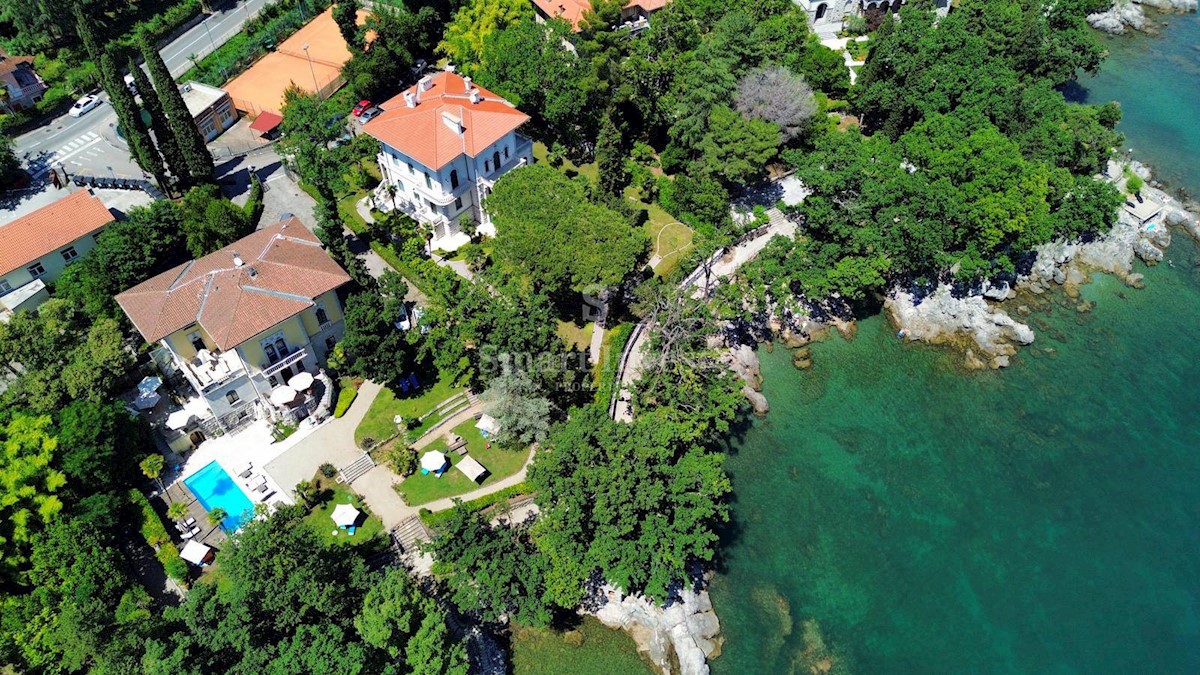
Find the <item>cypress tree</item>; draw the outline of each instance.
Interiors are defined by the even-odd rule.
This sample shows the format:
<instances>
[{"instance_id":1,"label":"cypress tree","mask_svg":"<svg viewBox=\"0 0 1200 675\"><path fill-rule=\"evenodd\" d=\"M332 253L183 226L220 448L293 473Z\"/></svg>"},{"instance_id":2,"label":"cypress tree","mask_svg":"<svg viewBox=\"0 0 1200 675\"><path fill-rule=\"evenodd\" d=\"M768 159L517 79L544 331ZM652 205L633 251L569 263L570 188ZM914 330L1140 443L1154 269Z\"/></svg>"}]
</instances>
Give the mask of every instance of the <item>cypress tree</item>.
<instances>
[{"instance_id":1,"label":"cypress tree","mask_svg":"<svg viewBox=\"0 0 1200 675\"><path fill-rule=\"evenodd\" d=\"M604 115L597 139L595 153L598 171L598 188L601 194L607 195L620 196L628 182L628 178L624 163L625 158L621 148L622 138L610 114Z\"/></svg>"},{"instance_id":2,"label":"cypress tree","mask_svg":"<svg viewBox=\"0 0 1200 675\"><path fill-rule=\"evenodd\" d=\"M143 33L139 37L139 45L162 107L174 133L177 145L186 163L190 184L212 183L214 168L213 159L200 132L162 58L149 36Z\"/></svg>"},{"instance_id":3,"label":"cypress tree","mask_svg":"<svg viewBox=\"0 0 1200 675\"><path fill-rule=\"evenodd\" d=\"M166 188L166 170L160 155L141 116L141 111L132 94L126 86L116 67L116 61L106 50L101 56L99 67L103 84L117 117L120 129L129 146L131 155L144 172L153 176L160 187Z\"/></svg>"},{"instance_id":4,"label":"cypress tree","mask_svg":"<svg viewBox=\"0 0 1200 675\"><path fill-rule=\"evenodd\" d=\"M179 147L172 129L156 93L144 71L130 58L128 64L144 108L150 117L151 125L159 152L164 160L167 168L177 181L177 187L182 190L186 188L190 177L185 159Z\"/></svg>"}]
</instances>

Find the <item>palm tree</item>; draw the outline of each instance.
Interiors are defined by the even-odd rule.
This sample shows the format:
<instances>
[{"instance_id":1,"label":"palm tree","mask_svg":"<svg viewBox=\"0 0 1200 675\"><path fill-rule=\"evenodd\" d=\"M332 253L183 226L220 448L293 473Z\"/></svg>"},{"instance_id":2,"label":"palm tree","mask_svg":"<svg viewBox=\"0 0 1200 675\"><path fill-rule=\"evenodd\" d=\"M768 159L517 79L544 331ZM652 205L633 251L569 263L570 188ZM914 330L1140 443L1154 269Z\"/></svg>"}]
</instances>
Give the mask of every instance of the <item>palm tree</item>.
<instances>
[{"instance_id":1,"label":"palm tree","mask_svg":"<svg viewBox=\"0 0 1200 675\"><path fill-rule=\"evenodd\" d=\"M209 512L207 518L209 524L215 527L221 524L224 519L228 516L227 512L222 508L218 507Z\"/></svg>"},{"instance_id":2,"label":"palm tree","mask_svg":"<svg viewBox=\"0 0 1200 675\"><path fill-rule=\"evenodd\" d=\"M165 459L161 454L153 453L142 460L139 465L144 474L148 477L156 481L159 486L160 491L163 491L163 485L160 478L165 465Z\"/></svg>"},{"instance_id":3,"label":"palm tree","mask_svg":"<svg viewBox=\"0 0 1200 675\"><path fill-rule=\"evenodd\" d=\"M179 501L175 502L172 502L168 507L167 511L169 518L176 521L181 520L188 515L188 505L184 502Z\"/></svg>"}]
</instances>

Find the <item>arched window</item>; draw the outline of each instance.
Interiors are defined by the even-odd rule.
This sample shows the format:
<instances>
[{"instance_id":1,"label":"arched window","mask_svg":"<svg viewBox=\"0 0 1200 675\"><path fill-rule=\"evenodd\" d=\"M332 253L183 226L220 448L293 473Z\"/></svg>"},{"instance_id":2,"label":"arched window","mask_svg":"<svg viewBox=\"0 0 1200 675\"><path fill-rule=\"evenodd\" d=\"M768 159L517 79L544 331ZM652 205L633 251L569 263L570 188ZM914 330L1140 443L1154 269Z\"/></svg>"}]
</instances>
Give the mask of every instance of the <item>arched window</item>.
<instances>
[{"instance_id":1,"label":"arched window","mask_svg":"<svg viewBox=\"0 0 1200 675\"><path fill-rule=\"evenodd\" d=\"M815 14L814 20L818 21L824 18L826 14L828 8L825 3L822 3L817 6Z\"/></svg>"},{"instance_id":2,"label":"arched window","mask_svg":"<svg viewBox=\"0 0 1200 675\"><path fill-rule=\"evenodd\" d=\"M459 186L459 180L456 168L451 170L450 175L450 180L452 189L457 189Z\"/></svg>"},{"instance_id":3,"label":"arched window","mask_svg":"<svg viewBox=\"0 0 1200 675\"><path fill-rule=\"evenodd\" d=\"M499 150L493 152L493 164L498 171L501 163Z\"/></svg>"}]
</instances>

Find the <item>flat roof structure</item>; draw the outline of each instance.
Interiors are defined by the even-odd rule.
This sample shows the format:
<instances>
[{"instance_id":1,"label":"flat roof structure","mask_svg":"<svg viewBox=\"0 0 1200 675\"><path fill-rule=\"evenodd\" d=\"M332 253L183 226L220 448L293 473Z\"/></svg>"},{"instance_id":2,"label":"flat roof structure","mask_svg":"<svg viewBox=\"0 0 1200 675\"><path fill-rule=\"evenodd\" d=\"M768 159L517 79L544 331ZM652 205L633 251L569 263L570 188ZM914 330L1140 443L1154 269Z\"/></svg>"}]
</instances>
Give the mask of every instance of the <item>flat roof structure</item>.
<instances>
[{"instance_id":1,"label":"flat roof structure","mask_svg":"<svg viewBox=\"0 0 1200 675\"><path fill-rule=\"evenodd\" d=\"M194 117L206 111L214 104L226 96L225 90L194 81L192 81L180 86L180 92L184 102L190 114Z\"/></svg>"},{"instance_id":2,"label":"flat roof structure","mask_svg":"<svg viewBox=\"0 0 1200 675\"><path fill-rule=\"evenodd\" d=\"M1144 199L1138 202L1136 198L1132 198L1124 203L1123 208L1127 213L1137 219L1139 223L1144 224L1162 212L1163 206L1157 202L1149 199Z\"/></svg>"}]
</instances>

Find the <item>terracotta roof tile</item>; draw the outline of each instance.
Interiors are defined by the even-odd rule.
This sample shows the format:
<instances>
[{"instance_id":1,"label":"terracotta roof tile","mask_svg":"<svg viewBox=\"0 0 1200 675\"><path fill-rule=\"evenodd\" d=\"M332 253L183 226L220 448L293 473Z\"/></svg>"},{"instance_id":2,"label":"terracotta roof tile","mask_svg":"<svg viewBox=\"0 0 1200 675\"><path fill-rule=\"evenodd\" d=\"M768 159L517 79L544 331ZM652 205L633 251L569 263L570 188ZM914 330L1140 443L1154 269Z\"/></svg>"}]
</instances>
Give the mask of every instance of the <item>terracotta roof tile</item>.
<instances>
[{"instance_id":1,"label":"terracotta roof tile","mask_svg":"<svg viewBox=\"0 0 1200 675\"><path fill-rule=\"evenodd\" d=\"M431 88L418 94L419 83L380 105L384 112L363 126L365 132L428 167L438 170L462 154L475 157L530 118L506 101L488 90L473 86L479 97L479 102L472 102L464 79L455 73L442 72L432 76ZM462 134L456 132L444 118L444 114L461 122ZM404 93L417 94L417 104L411 108L405 103Z\"/></svg>"},{"instance_id":2,"label":"terracotta roof tile","mask_svg":"<svg viewBox=\"0 0 1200 675\"><path fill-rule=\"evenodd\" d=\"M117 301L147 342L155 342L180 329L199 323L221 350L228 350L308 308L318 296L349 281L349 277L322 249L318 240L296 217L257 231L211 254L169 270L117 295ZM235 255L243 262L236 265Z\"/></svg>"},{"instance_id":3,"label":"terracotta roof tile","mask_svg":"<svg viewBox=\"0 0 1200 675\"><path fill-rule=\"evenodd\" d=\"M0 274L5 274L29 264L45 255L52 253L87 235L95 232L114 220L113 216L100 199L87 190L79 190L66 197L4 225L0 225Z\"/></svg>"},{"instance_id":4,"label":"terracotta roof tile","mask_svg":"<svg viewBox=\"0 0 1200 675\"><path fill-rule=\"evenodd\" d=\"M579 25L585 13L591 9L591 3L587 0L533 0L534 4L544 16L551 18L562 18L571 24L573 30L578 31ZM626 8L639 7L648 14L665 7L669 0L630 0L623 6Z\"/></svg>"}]
</instances>

